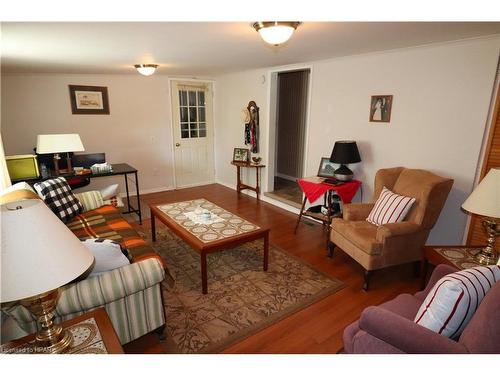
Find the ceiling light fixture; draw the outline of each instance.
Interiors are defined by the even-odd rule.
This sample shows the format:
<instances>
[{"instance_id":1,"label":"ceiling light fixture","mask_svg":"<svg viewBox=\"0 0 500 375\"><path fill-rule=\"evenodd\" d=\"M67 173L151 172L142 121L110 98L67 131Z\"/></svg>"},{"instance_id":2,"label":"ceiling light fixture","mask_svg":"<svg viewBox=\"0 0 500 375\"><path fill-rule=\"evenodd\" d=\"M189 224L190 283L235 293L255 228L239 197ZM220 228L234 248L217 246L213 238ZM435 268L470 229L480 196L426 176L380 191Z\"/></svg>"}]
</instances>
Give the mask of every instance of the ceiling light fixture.
<instances>
[{"instance_id":1,"label":"ceiling light fixture","mask_svg":"<svg viewBox=\"0 0 500 375\"><path fill-rule=\"evenodd\" d=\"M259 33L264 41L268 43L276 46L285 42L291 37L293 33L300 24L302 22L286 21L274 21L270 22L256 22L252 25L255 30Z\"/></svg>"},{"instance_id":2,"label":"ceiling light fixture","mask_svg":"<svg viewBox=\"0 0 500 375\"><path fill-rule=\"evenodd\" d=\"M158 65L156 64L136 64L134 66L141 75L148 76L153 75L156 70L158 67Z\"/></svg>"}]
</instances>

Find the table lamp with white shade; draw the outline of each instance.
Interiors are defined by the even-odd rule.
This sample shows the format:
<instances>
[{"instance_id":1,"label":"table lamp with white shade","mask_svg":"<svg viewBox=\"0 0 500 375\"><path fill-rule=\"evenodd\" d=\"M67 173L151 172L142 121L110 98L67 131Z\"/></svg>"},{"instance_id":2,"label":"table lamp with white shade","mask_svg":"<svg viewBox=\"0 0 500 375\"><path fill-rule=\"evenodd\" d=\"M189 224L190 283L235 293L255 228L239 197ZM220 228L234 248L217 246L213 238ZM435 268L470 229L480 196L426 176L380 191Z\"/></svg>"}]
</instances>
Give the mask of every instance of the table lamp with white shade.
<instances>
[{"instance_id":1,"label":"table lamp with white shade","mask_svg":"<svg viewBox=\"0 0 500 375\"><path fill-rule=\"evenodd\" d=\"M92 254L81 242L50 210L40 199L30 199L5 203L0 206L1 214L1 284L0 303L18 301L32 313L37 319L39 327L35 340L35 351L41 353L60 353L68 349L72 339L71 334L53 322L53 314L57 301L59 287L65 285L84 273L93 264L94 258Z\"/></svg>"},{"instance_id":2,"label":"table lamp with white shade","mask_svg":"<svg viewBox=\"0 0 500 375\"><path fill-rule=\"evenodd\" d=\"M37 141L36 152L39 154L54 154L54 167L56 175L60 174L59 163L60 158L59 153L66 153L67 165L67 172L70 173L72 168L71 159L68 153L72 152L85 151L79 135L77 134L43 134L37 136Z\"/></svg>"},{"instance_id":3,"label":"table lamp with white shade","mask_svg":"<svg viewBox=\"0 0 500 375\"><path fill-rule=\"evenodd\" d=\"M485 265L496 264L498 256L495 251L495 239L500 233L500 168L492 168L481 181L462 205L463 209L473 214L483 216L483 224L488 236L488 243L486 247L482 249L480 253L476 256L476 260L480 263Z\"/></svg>"}]
</instances>

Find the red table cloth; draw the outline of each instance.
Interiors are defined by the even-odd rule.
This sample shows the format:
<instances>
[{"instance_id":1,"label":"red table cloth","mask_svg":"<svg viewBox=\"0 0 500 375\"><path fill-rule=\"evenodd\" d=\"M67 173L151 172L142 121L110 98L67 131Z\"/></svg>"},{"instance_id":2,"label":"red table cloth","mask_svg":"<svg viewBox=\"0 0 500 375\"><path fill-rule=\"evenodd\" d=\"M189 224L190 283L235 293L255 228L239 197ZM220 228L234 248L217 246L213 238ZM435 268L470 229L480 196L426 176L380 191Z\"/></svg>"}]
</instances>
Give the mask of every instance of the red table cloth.
<instances>
[{"instance_id":1,"label":"red table cloth","mask_svg":"<svg viewBox=\"0 0 500 375\"><path fill-rule=\"evenodd\" d=\"M352 180L344 183L340 185L334 185L325 183L320 179L303 178L298 180L298 184L310 203L312 203L325 194L328 190L335 190L341 199L343 203L350 203L361 185L361 181L356 180Z\"/></svg>"}]
</instances>

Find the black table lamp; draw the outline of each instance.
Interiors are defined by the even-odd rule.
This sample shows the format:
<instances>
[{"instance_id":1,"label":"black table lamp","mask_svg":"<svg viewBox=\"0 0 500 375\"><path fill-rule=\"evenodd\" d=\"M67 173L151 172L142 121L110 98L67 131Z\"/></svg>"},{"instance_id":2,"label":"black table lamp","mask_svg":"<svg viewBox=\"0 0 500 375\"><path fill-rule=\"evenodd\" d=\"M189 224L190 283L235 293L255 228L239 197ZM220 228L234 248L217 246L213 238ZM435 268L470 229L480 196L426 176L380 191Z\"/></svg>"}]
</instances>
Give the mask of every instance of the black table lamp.
<instances>
[{"instance_id":1,"label":"black table lamp","mask_svg":"<svg viewBox=\"0 0 500 375\"><path fill-rule=\"evenodd\" d=\"M335 170L334 174L336 179L342 181L350 181L353 177L353 172L345 165L347 164L356 163L361 161L360 155L355 141L337 141L335 143L329 160L333 163L340 164L339 168Z\"/></svg>"}]
</instances>

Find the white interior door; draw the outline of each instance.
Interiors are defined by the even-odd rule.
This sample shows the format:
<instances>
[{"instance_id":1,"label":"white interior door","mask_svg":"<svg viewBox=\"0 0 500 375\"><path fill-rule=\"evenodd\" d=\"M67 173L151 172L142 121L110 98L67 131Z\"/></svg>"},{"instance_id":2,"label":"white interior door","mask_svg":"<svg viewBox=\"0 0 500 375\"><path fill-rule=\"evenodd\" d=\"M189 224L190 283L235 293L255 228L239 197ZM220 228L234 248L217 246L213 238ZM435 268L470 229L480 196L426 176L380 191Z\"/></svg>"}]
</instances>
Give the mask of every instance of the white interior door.
<instances>
[{"instance_id":1,"label":"white interior door","mask_svg":"<svg viewBox=\"0 0 500 375\"><path fill-rule=\"evenodd\" d=\"M212 88L210 83L202 83L173 81L171 89L172 97L173 130L175 174L176 187L181 188L214 183L213 121Z\"/></svg>"}]
</instances>

